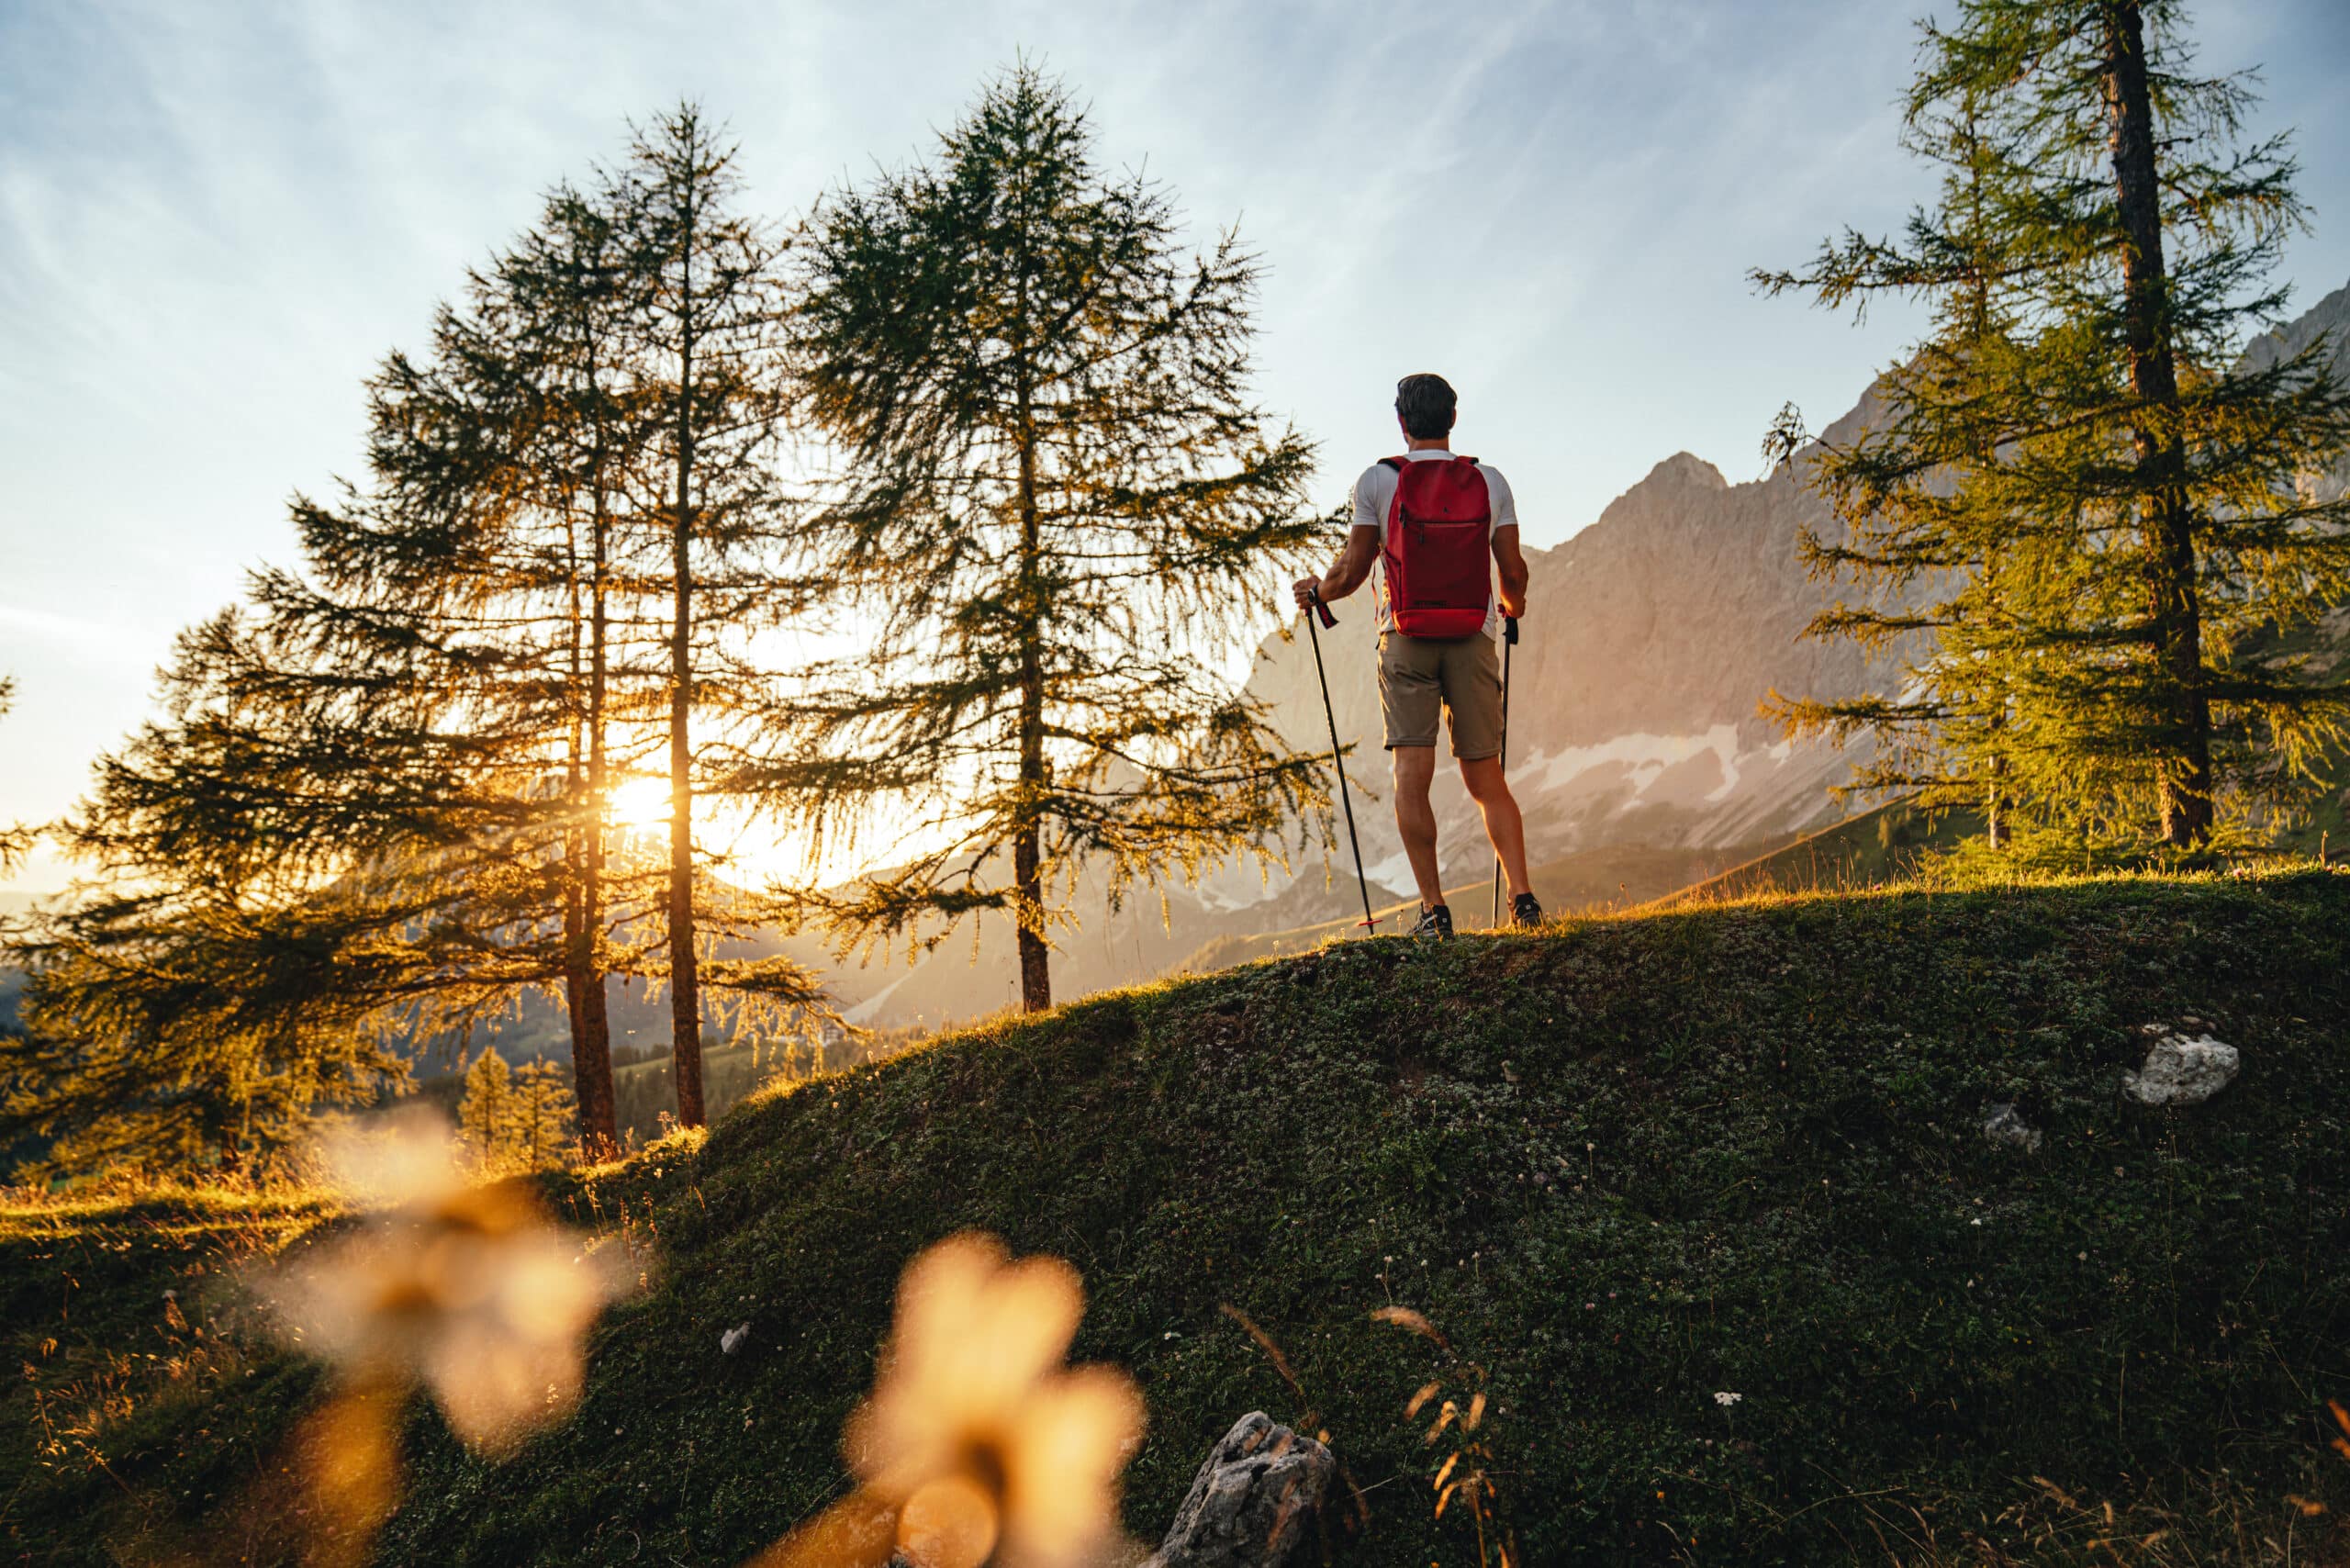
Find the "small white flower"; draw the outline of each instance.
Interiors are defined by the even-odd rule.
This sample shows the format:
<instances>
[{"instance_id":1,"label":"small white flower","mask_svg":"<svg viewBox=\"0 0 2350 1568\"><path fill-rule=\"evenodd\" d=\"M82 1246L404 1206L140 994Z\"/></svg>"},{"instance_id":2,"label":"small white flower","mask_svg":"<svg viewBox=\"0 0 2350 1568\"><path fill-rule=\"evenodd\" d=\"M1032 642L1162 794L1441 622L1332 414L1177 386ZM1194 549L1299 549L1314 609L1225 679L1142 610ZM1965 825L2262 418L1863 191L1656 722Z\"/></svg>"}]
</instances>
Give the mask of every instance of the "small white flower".
<instances>
[{"instance_id":1,"label":"small white flower","mask_svg":"<svg viewBox=\"0 0 2350 1568\"><path fill-rule=\"evenodd\" d=\"M1713 1396L1718 1405L1726 1408L1733 1406L1741 1401L1743 1397L1742 1394L1732 1392L1716 1392Z\"/></svg>"}]
</instances>

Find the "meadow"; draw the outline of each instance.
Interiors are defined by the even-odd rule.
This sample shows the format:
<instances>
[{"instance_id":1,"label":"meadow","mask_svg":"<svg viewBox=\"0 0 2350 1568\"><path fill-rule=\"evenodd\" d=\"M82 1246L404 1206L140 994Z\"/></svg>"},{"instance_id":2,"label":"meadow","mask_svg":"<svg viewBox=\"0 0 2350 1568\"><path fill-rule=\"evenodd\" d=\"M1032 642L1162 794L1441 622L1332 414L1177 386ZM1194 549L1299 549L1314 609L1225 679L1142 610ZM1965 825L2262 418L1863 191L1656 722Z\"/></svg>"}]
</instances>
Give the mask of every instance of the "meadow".
<instances>
[{"instance_id":1,"label":"meadow","mask_svg":"<svg viewBox=\"0 0 2350 1568\"><path fill-rule=\"evenodd\" d=\"M410 1475L375 1560L461 1563L744 1561L842 1493L841 1424L869 1385L899 1269L924 1246L968 1228L1073 1262L1091 1297L1073 1359L1118 1363L1139 1383L1150 1425L1125 1484L1128 1529L1155 1539L1210 1442L1248 1408L1326 1433L1349 1481L1324 1521L1337 1561L1382 1564L1477 1561L1475 1520L1432 1517L1430 1479L1459 1441L1404 1415L1424 1382L1485 1393L1491 1528L1528 1562L2316 1562L2340 1560L2350 1478L2328 1402L2345 1394L2350 1092L2339 1060L2350 1002L2350 875L2311 868L2249 874L2059 879L2017 888L1772 897L1426 946L1377 938L1112 995L941 1038L891 1060L755 1096L716 1125L605 1167L538 1178L556 1211L621 1246L633 1277L591 1335L584 1399L567 1420L500 1462L469 1452L422 1399L404 1417ZM8 1392L4 1540L26 1562L158 1561L230 1540L249 1561L299 1560L301 1511L263 1506L272 1461L323 1381L247 1304L241 1275L334 1229L332 1201L297 1193L152 1192L17 1200L0 1218L6 1330L27 1373ZM2238 1079L2202 1105L2149 1109L2121 1095L2151 1023L2193 1019L2243 1053ZM1447 1349L1371 1316L1392 1305L1425 1313ZM2031 1148L1986 1134L2001 1104L2040 1137Z\"/></svg>"}]
</instances>

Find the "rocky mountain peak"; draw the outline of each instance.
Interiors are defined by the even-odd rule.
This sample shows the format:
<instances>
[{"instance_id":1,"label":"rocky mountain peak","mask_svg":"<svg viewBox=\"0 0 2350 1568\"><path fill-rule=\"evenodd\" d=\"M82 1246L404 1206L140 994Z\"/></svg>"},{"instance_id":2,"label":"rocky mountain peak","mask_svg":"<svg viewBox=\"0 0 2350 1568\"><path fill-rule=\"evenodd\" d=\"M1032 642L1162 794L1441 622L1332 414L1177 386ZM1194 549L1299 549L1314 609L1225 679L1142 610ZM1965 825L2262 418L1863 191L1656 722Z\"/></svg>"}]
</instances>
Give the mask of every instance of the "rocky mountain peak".
<instances>
[{"instance_id":1,"label":"rocky mountain peak","mask_svg":"<svg viewBox=\"0 0 2350 1568\"><path fill-rule=\"evenodd\" d=\"M1713 491L1726 490L1730 487L1722 473L1713 465L1685 451L1681 451L1657 464L1640 482L1640 486L1661 486L1677 487L1693 487Z\"/></svg>"}]
</instances>

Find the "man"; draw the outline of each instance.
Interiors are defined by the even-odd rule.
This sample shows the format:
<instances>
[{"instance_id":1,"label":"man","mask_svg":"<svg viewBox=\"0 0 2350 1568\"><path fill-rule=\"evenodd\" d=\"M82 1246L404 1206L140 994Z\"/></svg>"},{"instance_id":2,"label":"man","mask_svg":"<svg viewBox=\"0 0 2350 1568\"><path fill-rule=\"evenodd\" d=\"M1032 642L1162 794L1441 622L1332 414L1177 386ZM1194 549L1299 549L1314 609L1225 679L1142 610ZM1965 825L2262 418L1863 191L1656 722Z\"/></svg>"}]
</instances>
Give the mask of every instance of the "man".
<instances>
[{"instance_id":1,"label":"man","mask_svg":"<svg viewBox=\"0 0 2350 1568\"><path fill-rule=\"evenodd\" d=\"M1386 747L1392 753L1397 823L1419 894L1421 916L1411 935L1433 941L1450 936L1453 927L1440 882L1436 821L1430 800L1439 710L1449 721L1451 747L1469 793L1476 801L1512 894L1512 925L1539 925L1543 914L1528 883L1521 814L1503 775L1501 682L1494 638L1503 619L1523 616L1528 578L1512 493L1501 472L1449 451L1458 399L1449 384L1437 375L1414 375L1398 383L1395 409L1408 451L1368 468L1354 486L1352 524L1344 551L1326 574L1293 585L1299 607L1346 598L1379 567L1379 676Z\"/></svg>"}]
</instances>

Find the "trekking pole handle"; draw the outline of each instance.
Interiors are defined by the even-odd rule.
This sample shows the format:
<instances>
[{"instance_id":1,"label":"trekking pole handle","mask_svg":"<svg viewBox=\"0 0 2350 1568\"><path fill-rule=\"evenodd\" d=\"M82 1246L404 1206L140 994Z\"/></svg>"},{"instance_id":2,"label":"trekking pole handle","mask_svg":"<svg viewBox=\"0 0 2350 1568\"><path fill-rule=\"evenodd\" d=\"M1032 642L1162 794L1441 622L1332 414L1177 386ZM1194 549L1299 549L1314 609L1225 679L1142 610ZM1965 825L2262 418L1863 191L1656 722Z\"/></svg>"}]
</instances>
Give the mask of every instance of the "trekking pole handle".
<instances>
[{"instance_id":1,"label":"trekking pole handle","mask_svg":"<svg viewBox=\"0 0 2350 1568\"><path fill-rule=\"evenodd\" d=\"M1333 628L1337 624L1337 618L1321 598L1317 588L1308 588L1308 595L1313 610L1325 629Z\"/></svg>"},{"instance_id":2,"label":"trekking pole handle","mask_svg":"<svg viewBox=\"0 0 2350 1568\"><path fill-rule=\"evenodd\" d=\"M1516 644L1519 641L1518 619L1515 617L1505 617L1505 625L1504 641L1510 644Z\"/></svg>"}]
</instances>

